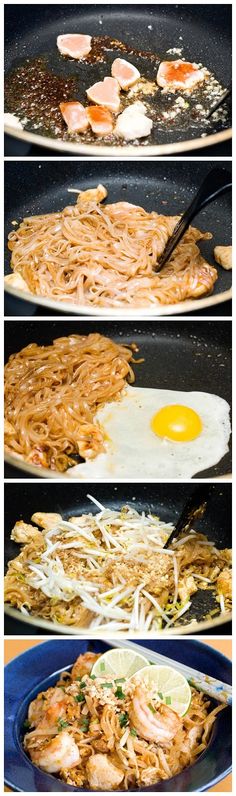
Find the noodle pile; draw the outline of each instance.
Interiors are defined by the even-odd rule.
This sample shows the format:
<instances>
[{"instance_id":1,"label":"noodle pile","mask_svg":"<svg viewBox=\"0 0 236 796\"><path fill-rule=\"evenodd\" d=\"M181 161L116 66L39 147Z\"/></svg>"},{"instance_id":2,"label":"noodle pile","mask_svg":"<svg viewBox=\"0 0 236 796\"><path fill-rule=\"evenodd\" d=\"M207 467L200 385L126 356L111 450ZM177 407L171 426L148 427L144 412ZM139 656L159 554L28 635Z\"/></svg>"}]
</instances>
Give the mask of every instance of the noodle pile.
<instances>
[{"instance_id":1,"label":"noodle pile","mask_svg":"<svg viewBox=\"0 0 236 796\"><path fill-rule=\"evenodd\" d=\"M68 206L61 212L25 218L17 230L9 233L9 247L12 253L11 266L14 272L22 277L29 291L37 295L60 301L95 307L142 307L163 304L177 303L190 297L195 298L210 292L217 278L217 271L203 259L196 241L210 239L212 235L190 227L171 257L159 274L155 272L155 266L180 217L159 215L155 212L147 213L144 209L125 202L120 202L102 207L99 203L107 192L101 185L97 188L80 193L76 206Z\"/></svg>"},{"instance_id":2,"label":"noodle pile","mask_svg":"<svg viewBox=\"0 0 236 796\"><path fill-rule=\"evenodd\" d=\"M9 563L5 581L5 601L18 608L25 614L29 613L60 624L77 627L82 630L139 632L170 630L179 623L192 606L191 622L194 618L193 595L200 589L212 590L213 614L229 611L231 604L231 553L229 549L219 550L204 535L193 531L172 543L168 549L163 548L174 527L171 523L164 523L157 516L140 514L134 508L124 507L120 512L102 508L97 514L86 514L64 521L60 515L36 512L31 519L44 529L18 521L12 532L11 538L18 543L23 543L22 552Z\"/></svg>"},{"instance_id":3,"label":"noodle pile","mask_svg":"<svg viewBox=\"0 0 236 796\"><path fill-rule=\"evenodd\" d=\"M223 709L222 705L213 708L208 698L201 692L191 689L192 696L189 708L184 717L179 718L173 710L165 708L171 727L172 717L178 728L178 732L174 731L172 741L149 741L145 739L145 724L143 735L135 729L132 716L133 698L136 693L134 683L124 678L118 681L99 676L91 678L89 673L98 655L87 653L78 658L70 674L65 671L55 687L43 692L30 704L29 711L28 731L24 738L24 747L34 763L45 770L56 738L59 750L70 743L79 751L79 763L73 766L58 768L55 773L69 785L88 789L111 790L128 789L136 786L140 788L171 778L196 761L197 756L206 749L217 713ZM151 719L155 713L162 722L160 701L148 691L144 692ZM94 779L94 769L96 776L97 788ZM91 760L94 766L91 771Z\"/></svg>"},{"instance_id":4,"label":"noodle pile","mask_svg":"<svg viewBox=\"0 0 236 796\"><path fill-rule=\"evenodd\" d=\"M135 378L130 363L133 359L132 350L135 346L126 347L115 343L108 338L95 333L87 336L72 335L55 339L52 345L42 346L32 343L16 354L11 355L5 369L5 443L7 451L35 465L62 471L77 463L76 459L70 458L75 454L87 459L94 457L103 450L104 439L100 427L93 420L98 408L109 401L119 398L127 379L131 384Z\"/></svg>"}]
</instances>

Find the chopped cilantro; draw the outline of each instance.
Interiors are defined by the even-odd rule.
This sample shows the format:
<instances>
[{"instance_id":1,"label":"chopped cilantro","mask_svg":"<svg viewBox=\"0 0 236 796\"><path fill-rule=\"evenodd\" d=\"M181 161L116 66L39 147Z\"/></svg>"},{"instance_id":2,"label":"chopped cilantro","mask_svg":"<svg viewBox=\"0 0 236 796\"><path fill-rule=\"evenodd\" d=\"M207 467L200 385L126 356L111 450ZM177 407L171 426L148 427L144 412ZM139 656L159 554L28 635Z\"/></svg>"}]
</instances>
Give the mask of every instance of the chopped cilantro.
<instances>
[{"instance_id":1,"label":"chopped cilantro","mask_svg":"<svg viewBox=\"0 0 236 796\"><path fill-rule=\"evenodd\" d=\"M115 692L115 696L119 699L124 699L125 697L125 695L122 690L122 687L117 687L116 691Z\"/></svg>"},{"instance_id":2,"label":"chopped cilantro","mask_svg":"<svg viewBox=\"0 0 236 796\"><path fill-rule=\"evenodd\" d=\"M86 687L86 683L83 681L82 683L81 681L80 688L80 689L84 689Z\"/></svg>"},{"instance_id":3,"label":"chopped cilantro","mask_svg":"<svg viewBox=\"0 0 236 796\"><path fill-rule=\"evenodd\" d=\"M167 696L165 699L166 705L171 705L172 700L170 696Z\"/></svg>"},{"instance_id":4,"label":"chopped cilantro","mask_svg":"<svg viewBox=\"0 0 236 796\"><path fill-rule=\"evenodd\" d=\"M162 692L158 692L158 695L161 700L163 700L164 697L163 696Z\"/></svg>"},{"instance_id":5,"label":"chopped cilantro","mask_svg":"<svg viewBox=\"0 0 236 796\"><path fill-rule=\"evenodd\" d=\"M113 683L111 682L105 682L107 683L102 683L101 686L103 688L111 688L113 687Z\"/></svg>"},{"instance_id":6,"label":"chopped cilantro","mask_svg":"<svg viewBox=\"0 0 236 796\"><path fill-rule=\"evenodd\" d=\"M129 721L129 716L127 712L126 712L119 714L119 720L120 726L121 728L126 727Z\"/></svg>"},{"instance_id":7,"label":"chopped cilantro","mask_svg":"<svg viewBox=\"0 0 236 796\"><path fill-rule=\"evenodd\" d=\"M81 675L80 677L79 675L76 679L76 681L81 681L82 679Z\"/></svg>"},{"instance_id":8,"label":"chopped cilantro","mask_svg":"<svg viewBox=\"0 0 236 796\"><path fill-rule=\"evenodd\" d=\"M84 697L83 693L79 693L81 694L76 695L74 698L76 702L81 703L79 702L83 702L85 701L85 697Z\"/></svg>"},{"instance_id":9,"label":"chopped cilantro","mask_svg":"<svg viewBox=\"0 0 236 796\"><path fill-rule=\"evenodd\" d=\"M116 683L121 683L125 682L126 678L122 677L120 678L118 678L114 680L115 683L118 684Z\"/></svg>"},{"instance_id":10,"label":"chopped cilantro","mask_svg":"<svg viewBox=\"0 0 236 796\"><path fill-rule=\"evenodd\" d=\"M68 722L63 720L64 719L59 718L57 725L58 727L58 732L60 732L65 728L68 726L69 726L69 724Z\"/></svg>"},{"instance_id":11,"label":"chopped cilantro","mask_svg":"<svg viewBox=\"0 0 236 796\"><path fill-rule=\"evenodd\" d=\"M154 715L156 712L155 708L153 707L151 703L148 703L148 706L150 710Z\"/></svg>"},{"instance_id":12,"label":"chopped cilantro","mask_svg":"<svg viewBox=\"0 0 236 796\"><path fill-rule=\"evenodd\" d=\"M90 721L89 717L83 717L83 722L80 728L82 732L87 732L89 728L89 725Z\"/></svg>"},{"instance_id":13,"label":"chopped cilantro","mask_svg":"<svg viewBox=\"0 0 236 796\"><path fill-rule=\"evenodd\" d=\"M131 728L130 732L131 736L136 737L137 735L137 730L136 732L135 728Z\"/></svg>"},{"instance_id":14,"label":"chopped cilantro","mask_svg":"<svg viewBox=\"0 0 236 796\"><path fill-rule=\"evenodd\" d=\"M97 676L93 675L90 674L89 676L91 680L95 680L97 678L95 677Z\"/></svg>"}]
</instances>

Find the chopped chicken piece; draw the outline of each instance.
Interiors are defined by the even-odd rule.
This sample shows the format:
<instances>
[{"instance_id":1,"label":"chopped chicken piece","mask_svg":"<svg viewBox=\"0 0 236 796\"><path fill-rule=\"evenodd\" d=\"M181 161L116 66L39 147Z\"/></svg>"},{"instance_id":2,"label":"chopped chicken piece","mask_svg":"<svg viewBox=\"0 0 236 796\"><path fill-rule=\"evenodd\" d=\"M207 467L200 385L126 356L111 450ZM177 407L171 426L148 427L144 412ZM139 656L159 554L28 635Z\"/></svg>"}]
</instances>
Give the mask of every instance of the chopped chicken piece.
<instances>
[{"instance_id":1,"label":"chopped chicken piece","mask_svg":"<svg viewBox=\"0 0 236 796\"><path fill-rule=\"evenodd\" d=\"M153 124L152 120L146 116L146 109L141 101L127 107L118 117L115 129L114 131L116 135L127 140L132 140L144 137L150 134Z\"/></svg>"},{"instance_id":2,"label":"chopped chicken piece","mask_svg":"<svg viewBox=\"0 0 236 796\"><path fill-rule=\"evenodd\" d=\"M87 108L87 116L92 129L94 133L98 136L104 136L108 135L112 133L113 127L113 120L111 112L106 107L98 106L91 106Z\"/></svg>"},{"instance_id":3,"label":"chopped chicken piece","mask_svg":"<svg viewBox=\"0 0 236 796\"><path fill-rule=\"evenodd\" d=\"M214 249L214 255L216 262L222 266L225 270L229 270L232 269L232 246L216 246Z\"/></svg>"},{"instance_id":4,"label":"chopped chicken piece","mask_svg":"<svg viewBox=\"0 0 236 796\"><path fill-rule=\"evenodd\" d=\"M140 77L140 73L137 68L125 60L120 58L118 58L113 61L111 72L112 76L117 79L121 89L125 90L125 91L135 84Z\"/></svg>"},{"instance_id":5,"label":"chopped chicken piece","mask_svg":"<svg viewBox=\"0 0 236 796\"><path fill-rule=\"evenodd\" d=\"M6 276L5 277L4 281L9 284L13 287L17 289L24 290L28 292L29 292L29 288L27 284L23 278L19 273L15 272ZM11 251L11 248L9 244L8 247Z\"/></svg>"},{"instance_id":6,"label":"chopped chicken piece","mask_svg":"<svg viewBox=\"0 0 236 796\"><path fill-rule=\"evenodd\" d=\"M232 572L227 569L223 569L221 573L219 575L217 579L217 587L220 594L231 599L232 595Z\"/></svg>"},{"instance_id":7,"label":"chopped chicken piece","mask_svg":"<svg viewBox=\"0 0 236 796\"><path fill-rule=\"evenodd\" d=\"M80 60L84 58L90 52L91 48L91 36L82 34L64 34L57 37L57 46L61 54L69 56L72 58Z\"/></svg>"},{"instance_id":8,"label":"chopped chicken piece","mask_svg":"<svg viewBox=\"0 0 236 796\"><path fill-rule=\"evenodd\" d=\"M160 65L157 74L157 82L160 87L174 91L179 89L184 90L184 89L189 90L195 88L196 85L204 81L207 74L194 63L185 62L180 59L173 61L163 61Z\"/></svg>"},{"instance_id":9,"label":"chopped chicken piece","mask_svg":"<svg viewBox=\"0 0 236 796\"><path fill-rule=\"evenodd\" d=\"M15 429L14 427L8 420L4 419L4 434L8 436L13 436L15 433Z\"/></svg>"},{"instance_id":10,"label":"chopped chicken piece","mask_svg":"<svg viewBox=\"0 0 236 796\"><path fill-rule=\"evenodd\" d=\"M91 756L88 761L86 766L89 785L91 789L100 791L117 789L124 778L124 772L114 764L112 762L106 754L97 753Z\"/></svg>"},{"instance_id":11,"label":"chopped chicken piece","mask_svg":"<svg viewBox=\"0 0 236 796\"><path fill-rule=\"evenodd\" d=\"M94 103L105 107L114 112L118 112L120 105L120 99L119 95L120 89L118 81L112 77L105 77L103 81L99 81L89 88L86 92L89 99Z\"/></svg>"},{"instance_id":12,"label":"chopped chicken piece","mask_svg":"<svg viewBox=\"0 0 236 796\"><path fill-rule=\"evenodd\" d=\"M33 522L37 523L37 525L48 531L49 530L54 528L60 521L61 523L62 518L60 514L54 513L37 512L33 514L31 518Z\"/></svg>"},{"instance_id":13,"label":"chopped chicken piece","mask_svg":"<svg viewBox=\"0 0 236 796\"><path fill-rule=\"evenodd\" d=\"M82 203L94 201L94 202L99 203L103 201L107 196L108 193L106 188L100 183L96 188L89 189L84 191L80 191L77 201L77 203ZM78 523L78 517L70 517L70 522Z\"/></svg>"},{"instance_id":14,"label":"chopped chicken piece","mask_svg":"<svg viewBox=\"0 0 236 796\"><path fill-rule=\"evenodd\" d=\"M64 102L60 103L60 110L64 120L68 127L68 132L83 132L87 130L89 126L89 122L87 116L87 112L83 105L80 102L74 101L72 102Z\"/></svg>"},{"instance_id":15,"label":"chopped chicken piece","mask_svg":"<svg viewBox=\"0 0 236 796\"><path fill-rule=\"evenodd\" d=\"M41 532L35 526L26 523L22 520L16 522L11 532L11 539L16 542L25 544L31 541L42 538Z\"/></svg>"},{"instance_id":16,"label":"chopped chicken piece","mask_svg":"<svg viewBox=\"0 0 236 796\"><path fill-rule=\"evenodd\" d=\"M186 602L188 601L190 596L195 593L198 589L198 587L192 575L188 575L190 576L183 578L183 580L179 579L178 592L181 602Z\"/></svg>"}]
</instances>

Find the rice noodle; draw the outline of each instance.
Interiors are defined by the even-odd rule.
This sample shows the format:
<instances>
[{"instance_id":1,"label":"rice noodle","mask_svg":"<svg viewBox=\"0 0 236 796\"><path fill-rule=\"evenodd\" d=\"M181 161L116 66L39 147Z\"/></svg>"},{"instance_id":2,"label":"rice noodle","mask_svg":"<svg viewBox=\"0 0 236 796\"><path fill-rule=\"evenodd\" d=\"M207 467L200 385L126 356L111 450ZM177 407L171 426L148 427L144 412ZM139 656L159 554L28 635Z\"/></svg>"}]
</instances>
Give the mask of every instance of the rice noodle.
<instances>
[{"instance_id":1,"label":"rice noodle","mask_svg":"<svg viewBox=\"0 0 236 796\"><path fill-rule=\"evenodd\" d=\"M132 350L127 346L122 346L99 334L94 333L87 336L72 335L55 339L52 345L42 346L32 343L16 354L12 354L5 368L5 444L8 451L36 465L63 471L69 466L77 463L73 456L77 454L86 459L93 458L104 449L104 440L101 428L93 419L99 407L108 402L119 398L127 379L130 383L134 381L134 374L130 364L133 360Z\"/></svg>"},{"instance_id":2,"label":"rice noodle","mask_svg":"<svg viewBox=\"0 0 236 796\"><path fill-rule=\"evenodd\" d=\"M203 233L191 226L168 261L159 274L154 268L180 217L159 215L155 212L148 213L144 209L125 202L120 202L102 207L99 202L100 194L96 188L88 192L80 192L76 206L68 206L61 212L25 218L18 228L8 234L9 246L12 253L11 266L14 272L21 275L31 293L59 301L96 307L142 307L163 304L177 303L191 297L196 298L210 292L217 278L217 270L204 260L197 245L198 240L212 238L210 232Z\"/></svg>"},{"instance_id":3,"label":"rice noodle","mask_svg":"<svg viewBox=\"0 0 236 796\"><path fill-rule=\"evenodd\" d=\"M187 768L187 778L191 773L189 767L194 764L198 756L206 749L210 739L213 726L224 706L213 707L208 697L201 692L191 687L191 700L187 712L180 718L165 702L165 698L155 695L153 688L142 685L142 695L146 708L138 713L137 703L140 698L140 685L138 693L133 681L123 674L122 687L118 687L113 675L95 675L95 680L90 677L92 667L99 656L88 652L79 656L70 673L62 673L56 685L37 695L29 707L28 717L29 725L23 741L24 750L35 765L44 770L49 770L75 790L80 789L90 792L94 789L102 793L111 786L112 790L139 790L171 778ZM77 762L66 767L64 755L66 737L66 749L78 746ZM148 710L148 725L155 728L152 741L146 739ZM165 738L166 719L171 741ZM115 780L110 782L107 777L116 774ZM162 729L161 740L158 734L158 726ZM91 775L90 761L93 761L92 771L96 777ZM54 779L56 791L58 779ZM148 709L151 701L152 712ZM137 727L135 719L138 715ZM106 681L110 687L105 687Z\"/></svg>"}]
</instances>

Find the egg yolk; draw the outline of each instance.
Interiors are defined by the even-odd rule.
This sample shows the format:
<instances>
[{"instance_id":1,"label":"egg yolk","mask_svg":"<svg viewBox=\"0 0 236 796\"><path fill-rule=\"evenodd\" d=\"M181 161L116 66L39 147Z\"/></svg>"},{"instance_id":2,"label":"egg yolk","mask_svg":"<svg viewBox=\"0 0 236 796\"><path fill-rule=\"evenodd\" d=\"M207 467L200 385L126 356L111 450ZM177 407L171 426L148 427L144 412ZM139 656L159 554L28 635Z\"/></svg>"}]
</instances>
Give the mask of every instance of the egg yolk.
<instances>
[{"instance_id":1,"label":"egg yolk","mask_svg":"<svg viewBox=\"0 0 236 796\"><path fill-rule=\"evenodd\" d=\"M190 442L199 436L202 431L202 423L200 417L194 410L189 407L175 404L177 405L168 405L159 410L153 417L151 421L151 427L153 432L158 436L162 438L166 438L172 441L181 442Z\"/></svg>"}]
</instances>

